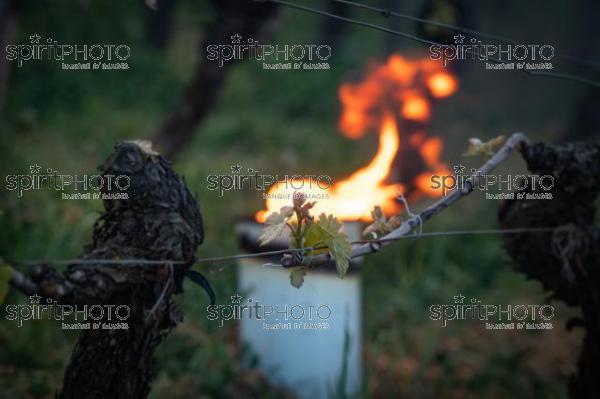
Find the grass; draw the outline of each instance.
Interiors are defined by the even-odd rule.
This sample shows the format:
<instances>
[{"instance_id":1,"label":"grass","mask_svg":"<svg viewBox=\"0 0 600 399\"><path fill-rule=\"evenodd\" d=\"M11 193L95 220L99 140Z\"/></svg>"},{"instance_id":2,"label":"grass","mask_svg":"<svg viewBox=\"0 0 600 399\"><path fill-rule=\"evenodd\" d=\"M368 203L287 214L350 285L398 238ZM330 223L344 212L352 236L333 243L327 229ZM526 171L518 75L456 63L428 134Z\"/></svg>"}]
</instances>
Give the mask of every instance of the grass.
<instances>
[{"instance_id":1,"label":"grass","mask_svg":"<svg viewBox=\"0 0 600 399\"><path fill-rule=\"evenodd\" d=\"M444 329L428 318L431 304L447 303L458 293L490 303L543 302L546 295L539 285L514 272L497 236L469 236L404 240L367 259L361 267L364 293L364 396L420 398L510 398L514 397L565 398L565 377L572 371L580 336L563 331L562 323L574 312L559 306L553 332L487 332L472 323L454 323ZM46 7L30 5L25 9L19 39L26 42L29 32L84 41L128 42L133 47L132 70L104 73L64 72L50 62L33 63L12 71L7 105L0 124L2 169L7 174L27 173L32 162L67 173L93 173L118 139L149 136L177 101L198 60L195 45L201 34L199 26L210 17L210 11L190 1L179 4L173 38L164 52L150 48L143 40L144 19L148 12L141 3L91 2L85 15L66 2L44 3ZM218 104L174 167L200 196L207 237L198 256L217 256L239 252L232 228L234 219L258 211L263 204L256 192L229 192L221 200L205 187L207 174L229 173L229 166L236 163L268 173L323 173L343 177L370 160L377 140L373 135L354 142L341 137L336 128L339 106L336 89L343 80L359 75L370 57L383 54L383 34L348 27L348 40L335 49L332 72L306 71L301 74L265 72L249 61L233 68ZM238 360L245 349L236 341L236 324L219 330L203 316L208 301L201 290L188 286L179 299L187 318L160 347L153 397L287 397L290 393L269 385L259 370L243 368ZM0 206L0 247L2 256L27 259L76 257L88 241L101 204L95 201L62 201L56 192L27 192L21 199L3 191ZM62 331L54 322L31 322L19 329L5 319L0 310L0 390L5 397L50 398L60 381L76 336ZM506 133L522 124L533 126L532 120L504 120L494 108L479 104L482 96L476 77L465 82L465 91L435 107L431 132L446 139L444 158L450 162L459 160L466 138L481 132ZM497 202L485 201L477 192L427 225L425 231L495 227ZM322 19L291 13L275 39L279 42L313 41ZM221 265L198 267L214 285L219 298L225 298L236 289L232 262ZM6 303L26 303L26 298L12 291ZM92 30L88 28L92 16L103 24ZM523 167L516 161L506 168ZM563 350L548 351L559 343Z\"/></svg>"}]
</instances>

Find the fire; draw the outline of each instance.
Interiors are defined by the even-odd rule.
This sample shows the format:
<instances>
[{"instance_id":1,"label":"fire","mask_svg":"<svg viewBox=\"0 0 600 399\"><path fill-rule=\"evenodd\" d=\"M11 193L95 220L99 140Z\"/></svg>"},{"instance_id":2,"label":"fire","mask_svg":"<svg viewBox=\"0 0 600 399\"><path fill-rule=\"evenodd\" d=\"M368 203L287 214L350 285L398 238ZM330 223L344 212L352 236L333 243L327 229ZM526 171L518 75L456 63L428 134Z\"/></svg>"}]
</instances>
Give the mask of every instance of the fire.
<instances>
[{"instance_id":1,"label":"fire","mask_svg":"<svg viewBox=\"0 0 600 399\"><path fill-rule=\"evenodd\" d=\"M427 81L427 85L433 97L437 98L441 98L446 97L452 94L457 90L458 84L457 79L447 73L443 72L438 72L429 77Z\"/></svg>"},{"instance_id":2,"label":"fire","mask_svg":"<svg viewBox=\"0 0 600 399\"><path fill-rule=\"evenodd\" d=\"M383 118L383 114L389 111L396 104L400 105L399 113L404 119L422 122L428 122L430 118L430 104L427 97L440 98L448 97L456 92L458 88L458 81L455 77L445 70L441 63L426 58L419 60L413 60L394 54L388 58L386 63L374 66L365 79L359 82L342 84L339 90L339 95L343 108L339 123L339 127L343 134L352 139L360 138L370 130L379 126Z\"/></svg>"},{"instance_id":3,"label":"fire","mask_svg":"<svg viewBox=\"0 0 600 399\"><path fill-rule=\"evenodd\" d=\"M403 104L401 111L401 115L405 118L410 120L421 121L428 121L430 114L429 104L423 97L417 96L407 96Z\"/></svg>"},{"instance_id":4,"label":"fire","mask_svg":"<svg viewBox=\"0 0 600 399\"><path fill-rule=\"evenodd\" d=\"M395 198L405 188L400 184L385 184L384 181L387 177L392 163L399 148L400 143L396 123L392 115L387 115L384 119L380 131L378 151L369 164L353 173L349 178L338 183L328 189L323 190L314 185L309 189L301 189L310 199L312 195L324 196L328 198L317 202L313 209L313 214L319 214L323 212L334 215L343 220L369 220L374 206L380 205L385 213L396 213L398 208ZM289 205L295 190L291 187L286 187L285 183L278 183L270 188L266 204L268 210L279 210L282 206ZM261 211L255 216L259 222L264 222L269 211Z\"/></svg>"},{"instance_id":5,"label":"fire","mask_svg":"<svg viewBox=\"0 0 600 399\"><path fill-rule=\"evenodd\" d=\"M448 168L440 159L444 141L437 137L427 137L423 130L431 115L430 98L440 99L454 94L458 88L458 80L443 68L441 64L428 59L414 60L394 54L383 64L375 65L361 82L341 84L339 95L343 108L339 123L340 131L349 139L357 139L376 128L379 133L378 151L368 165L358 170L345 179L326 189L314 185L310 188L303 187L302 191L310 198L325 198L318 201L313 209L315 215L323 212L334 215L343 220L370 220L373 207L378 204L387 215L396 213L400 210L396 198L401 193L411 193L412 198L440 195L428 187L431 174L448 174ZM263 223L269 213L289 204L295 190L280 183L270 187L265 209L256 213L256 220ZM408 184L390 183L395 159L399 157L401 166L403 159L402 154L417 154L423 167L407 180L403 178ZM412 129L402 141L396 115L400 116L404 130Z\"/></svg>"}]
</instances>

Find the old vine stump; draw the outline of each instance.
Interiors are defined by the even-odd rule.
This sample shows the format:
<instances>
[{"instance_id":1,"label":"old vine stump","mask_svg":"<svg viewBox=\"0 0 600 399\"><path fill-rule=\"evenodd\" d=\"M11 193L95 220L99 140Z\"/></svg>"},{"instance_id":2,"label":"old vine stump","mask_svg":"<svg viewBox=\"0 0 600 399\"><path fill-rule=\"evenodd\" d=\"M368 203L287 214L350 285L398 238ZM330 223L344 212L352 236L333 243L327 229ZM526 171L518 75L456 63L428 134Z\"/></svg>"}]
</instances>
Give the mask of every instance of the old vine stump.
<instances>
[{"instance_id":1,"label":"old vine stump","mask_svg":"<svg viewBox=\"0 0 600 399\"><path fill-rule=\"evenodd\" d=\"M582 319L570 322L570 326L578 325L584 327L586 332L578 363L578 371L569 382L570 396L575 399L587 398L600 399L600 231L594 224L596 211L594 203L600 190L600 146L584 143L578 143L565 146L555 146L539 143L525 145L522 154L531 172L540 175L553 175L554 185L551 191L554 199L548 200L516 199L506 201L500 209L499 218L503 228L538 227L557 227L554 233L521 234L505 236L504 243L507 251L515 261L517 269L528 276L541 282L545 288L553 292L555 298L582 309ZM529 186L524 193L534 193Z\"/></svg>"},{"instance_id":2,"label":"old vine stump","mask_svg":"<svg viewBox=\"0 0 600 399\"><path fill-rule=\"evenodd\" d=\"M126 191L128 199L103 199L104 211L95 224L92 243L86 247L80 259L137 259L183 261L181 264L135 265L73 264L63 276L56 274L51 278L49 269L39 269L34 278L43 285L42 293L61 298L61 303L126 305L130 307L129 328L121 330L87 330L81 333L65 373L62 389L57 396L62 399L135 398L146 398L149 392L153 369L153 352L162 339L182 318L169 299L180 285L183 275L193 262L196 250L203 240L203 226L198 204L183 181L160 155L152 151L148 142L119 142L101 169L103 175L127 175L130 179L130 186ZM103 187L104 194L119 194L114 186L110 189Z\"/></svg>"}]
</instances>

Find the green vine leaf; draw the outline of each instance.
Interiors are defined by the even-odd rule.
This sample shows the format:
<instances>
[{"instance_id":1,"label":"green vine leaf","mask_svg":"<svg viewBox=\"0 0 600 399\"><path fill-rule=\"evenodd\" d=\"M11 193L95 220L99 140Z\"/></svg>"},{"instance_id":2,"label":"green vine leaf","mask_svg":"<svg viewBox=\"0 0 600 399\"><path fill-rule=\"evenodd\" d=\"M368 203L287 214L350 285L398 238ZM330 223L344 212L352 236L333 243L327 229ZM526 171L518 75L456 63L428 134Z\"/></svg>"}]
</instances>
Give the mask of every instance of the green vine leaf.
<instances>
[{"instance_id":1,"label":"green vine leaf","mask_svg":"<svg viewBox=\"0 0 600 399\"><path fill-rule=\"evenodd\" d=\"M301 267L295 267L291 268L290 277L290 281L291 285L298 289L302 286L304 282L304 278L307 273L307 268L303 266L299 266Z\"/></svg>"},{"instance_id":2,"label":"green vine leaf","mask_svg":"<svg viewBox=\"0 0 600 399\"><path fill-rule=\"evenodd\" d=\"M351 246L347 234L341 230L342 224L336 218L331 215L326 215L322 213L317 221L313 222L308 228L306 232L304 244L307 247L326 247L314 250L314 255L328 250L336 264L338 275L342 278L346 275L349 265L351 257Z\"/></svg>"},{"instance_id":3,"label":"green vine leaf","mask_svg":"<svg viewBox=\"0 0 600 399\"><path fill-rule=\"evenodd\" d=\"M275 212L268 216L265 222L265 226L258 240L259 245L263 246L276 239L282 234L286 224L293 214L293 207L289 206L285 206L280 209L280 212Z\"/></svg>"},{"instance_id":4,"label":"green vine leaf","mask_svg":"<svg viewBox=\"0 0 600 399\"><path fill-rule=\"evenodd\" d=\"M402 220L400 216L395 215L388 219L387 220L380 206L375 206L371 213L373 220L371 224L364 229L363 234L364 236L376 239L396 229L402 224Z\"/></svg>"},{"instance_id":5,"label":"green vine leaf","mask_svg":"<svg viewBox=\"0 0 600 399\"><path fill-rule=\"evenodd\" d=\"M468 141L469 146L467 150L463 155L469 157L480 155L491 157L495 153L495 149L505 143L506 139L507 138L503 135L496 137L491 139L485 142L478 138L470 138Z\"/></svg>"},{"instance_id":6,"label":"green vine leaf","mask_svg":"<svg viewBox=\"0 0 600 399\"><path fill-rule=\"evenodd\" d=\"M351 257L351 247L347 234L341 231L342 225L334 216L322 213L317 221L309 214L316 202L307 202L305 193L295 191L293 199L293 206L284 206L277 212L273 213L266 219L263 231L258 240L260 245L264 245L274 240L280 236L286 226L290 228L290 248L304 248L309 247L314 248L309 255L328 252L335 262L338 275L342 278L347 274ZM302 287L309 266L298 266L291 269L290 280L291 285L297 288Z\"/></svg>"}]
</instances>

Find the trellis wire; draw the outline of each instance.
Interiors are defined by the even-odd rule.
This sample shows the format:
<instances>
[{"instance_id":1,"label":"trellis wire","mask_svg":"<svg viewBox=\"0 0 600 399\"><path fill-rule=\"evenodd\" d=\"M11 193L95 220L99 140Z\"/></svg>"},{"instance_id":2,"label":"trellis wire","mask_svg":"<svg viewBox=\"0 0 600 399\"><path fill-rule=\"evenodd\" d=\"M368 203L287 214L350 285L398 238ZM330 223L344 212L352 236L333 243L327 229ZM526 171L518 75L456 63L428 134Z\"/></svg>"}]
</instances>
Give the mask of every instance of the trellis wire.
<instances>
[{"instance_id":1,"label":"trellis wire","mask_svg":"<svg viewBox=\"0 0 600 399\"><path fill-rule=\"evenodd\" d=\"M391 16L415 22L420 22L425 24L450 30L457 32L470 34L494 40L506 44L516 45L518 43L514 40L501 36L459 26L423 18L416 17L406 14L400 13L387 9L348 0L333 0L333 1L346 4L360 8L367 9L379 13L385 17ZM600 67L600 61L590 60L575 56L559 53L555 53L556 57L565 59L578 64L596 67Z\"/></svg>"},{"instance_id":2,"label":"trellis wire","mask_svg":"<svg viewBox=\"0 0 600 399\"><path fill-rule=\"evenodd\" d=\"M253 0L255 1L276 3L291 8L329 17L335 19L377 30L416 41L423 44L445 46L444 44L424 39L414 35L390 29L383 26L334 14L328 12L305 6L282 0ZM543 76L572 81L592 86L600 87L600 82L574 75L557 72L537 71L533 71L525 69L519 69L516 71L521 71L531 76ZM493 57L487 57L487 60L499 64L503 61ZM468 47L465 52L479 56L479 51L475 52Z\"/></svg>"},{"instance_id":3,"label":"trellis wire","mask_svg":"<svg viewBox=\"0 0 600 399\"><path fill-rule=\"evenodd\" d=\"M316 250L327 249L324 245L323 247L315 247L293 248L244 254L239 254L228 256L200 258L190 261L166 260L130 259L111 260L105 259L68 259L46 260L6 260L6 262L12 265L28 266L30 267L44 265L137 265L157 266L172 265L189 265L217 263L248 258L261 258L292 253L309 253ZM410 235L406 235L393 238L385 238L366 240L360 240L352 241L351 245L357 244L378 243L428 237L450 236L463 235L497 235L530 233L551 232L557 229L553 227L531 227L529 228L493 229L455 230L436 232L420 232Z\"/></svg>"}]
</instances>

